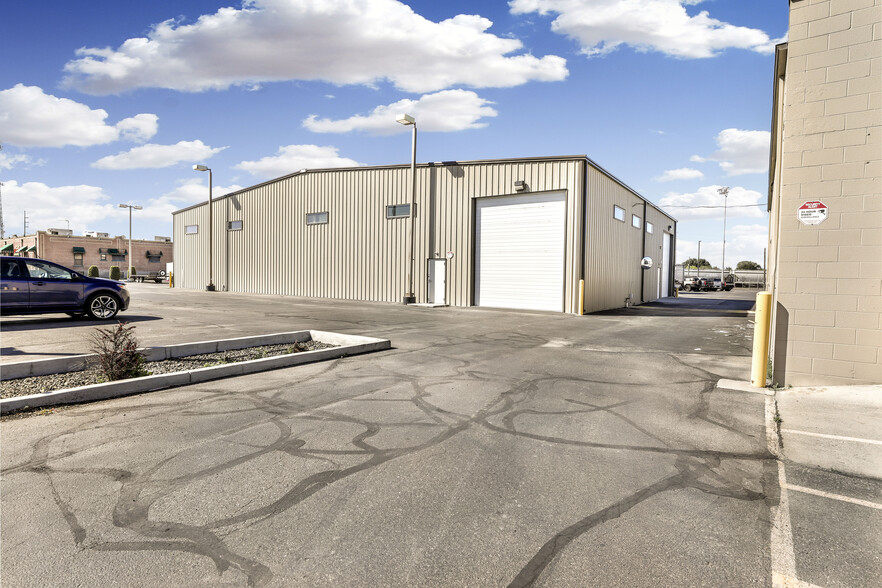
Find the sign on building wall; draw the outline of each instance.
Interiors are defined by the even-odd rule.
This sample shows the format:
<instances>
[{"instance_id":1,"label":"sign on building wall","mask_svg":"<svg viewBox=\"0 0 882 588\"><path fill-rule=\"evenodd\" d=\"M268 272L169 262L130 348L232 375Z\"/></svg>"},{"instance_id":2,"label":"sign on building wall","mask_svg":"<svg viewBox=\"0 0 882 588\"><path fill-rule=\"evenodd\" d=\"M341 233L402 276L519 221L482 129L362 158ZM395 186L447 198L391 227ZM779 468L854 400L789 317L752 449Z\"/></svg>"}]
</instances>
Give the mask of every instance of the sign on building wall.
<instances>
[{"instance_id":1,"label":"sign on building wall","mask_svg":"<svg viewBox=\"0 0 882 588\"><path fill-rule=\"evenodd\" d=\"M806 225L816 225L826 220L828 213L828 209L826 205L820 201L808 201L799 207L797 212L799 220Z\"/></svg>"}]
</instances>

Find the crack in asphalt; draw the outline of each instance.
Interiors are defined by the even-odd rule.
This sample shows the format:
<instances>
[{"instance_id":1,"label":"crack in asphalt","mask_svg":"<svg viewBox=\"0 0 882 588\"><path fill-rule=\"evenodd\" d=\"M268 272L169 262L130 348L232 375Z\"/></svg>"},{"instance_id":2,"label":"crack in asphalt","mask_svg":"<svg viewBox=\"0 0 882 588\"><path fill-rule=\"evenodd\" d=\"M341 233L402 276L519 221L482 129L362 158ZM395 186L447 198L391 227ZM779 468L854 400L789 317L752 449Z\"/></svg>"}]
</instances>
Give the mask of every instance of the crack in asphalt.
<instances>
[{"instance_id":1,"label":"crack in asphalt","mask_svg":"<svg viewBox=\"0 0 882 588\"><path fill-rule=\"evenodd\" d=\"M265 586L275 577L269 566L235 551L224 541L232 527L253 525L287 511L334 484L397 459L431 449L474 427L531 441L565 446L668 455L674 457L676 472L578 520L549 538L508 584L512 587L533 586L574 540L650 499L666 492L689 488L730 499L775 502L774 484L770 482L771 493L758 492L743 487L743 479L729 479L716 470L724 460L766 461L775 459L767 450L733 452L694 447L674 447L618 410L638 401L593 402L569 396L561 399L572 410L542 410L531 406L554 383L571 383L586 391L598 385L646 385L632 382L605 382L584 378L538 375L520 380L474 369L470 360L433 354L433 358L447 360L449 373L435 376L409 376L369 363L349 374L340 374L338 368L346 359L339 359L287 386L271 385L245 392L229 392L211 383L193 387L201 396L182 406L173 402L155 402L115 409L87 407L76 414L90 420L38 440L28 461L2 469L3 475L31 472L46 476L53 497L78 549L109 551L156 551L185 552L211 559L219 575L231 569L243 574L249 586ZM177 476L159 477L161 469L187 457L189 448L174 453L141 472L101 467L65 467L64 461L96 447L64 447L63 438L91 430L117 430L121 436L136 422L168 414L180 419L237 416L252 413L262 417L235 420L201 443L233 443L247 451L236 457ZM199 524L150 518L151 507L198 482L204 482L271 453L328 465L325 469L304 476L273 501L244 507L238 512ZM56 476L66 474L99 475L118 484L118 494L111 516L114 527L135 533L141 540L103 540L99 531L87 529L57 485ZM593 414L606 414L658 444L609 443L561 437L524 430L517 426L523 416L570 417ZM428 385L466 381L478 383L491 380L509 387L489 397L482 407L467 415L433 405ZM699 374L692 384L701 385L687 416L743 437L753 437L709 416L716 375L671 357L682 366ZM366 392L337 398L314 407L292 399L293 387L320 380L325 391L352 380L374 382ZM408 422L361 418L346 414L340 409L350 402L409 403L421 418ZM356 427L358 431L343 447L313 447L305 438L311 429L294 432L290 420ZM384 431L414 425L429 432L429 437L406 446L383 448L373 440ZM276 427L275 438L266 444L234 440L235 436L265 425ZM514 347L532 348L545 340L525 334L516 334L505 342ZM411 390L407 396L384 399L375 395L405 385ZM112 424L102 422L108 415L124 414L127 420ZM231 401L247 401L248 407L222 408ZM332 457L358 459L355 464L334 461Z\"/></svg>"}]
</instances>

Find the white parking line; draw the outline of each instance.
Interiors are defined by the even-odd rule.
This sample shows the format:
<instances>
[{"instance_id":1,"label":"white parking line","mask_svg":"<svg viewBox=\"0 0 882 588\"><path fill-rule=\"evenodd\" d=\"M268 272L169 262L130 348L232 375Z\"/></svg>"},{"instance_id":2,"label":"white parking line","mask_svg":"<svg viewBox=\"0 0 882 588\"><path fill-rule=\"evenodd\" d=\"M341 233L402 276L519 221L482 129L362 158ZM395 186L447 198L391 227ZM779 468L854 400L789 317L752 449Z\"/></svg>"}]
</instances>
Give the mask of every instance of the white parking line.
<instances>
[{"instance_id":1,"label":"white parking line","mask_svg":"<svg viewBox=\"0 0 882 588\"><path fill-rule=\"evenodd\" d=\"M810 488L795 485L787 484L787 488L794 491L815 495L835 500L854 504L876 509L882 510L882 504L846 496L826 492Z\"/></svg>"},{"instance_id":2,"label":"white parking line","mask_svg":"<svg viewBox=\"0 0 882 588\"><path fill-rule=\"evenodd\" d=\"M882 441L878 440L849 437L827 434L787 429L781 429L782 433L796 434L801 435L812 436L837 440L871 444L882 445Z\"/></svg>"}]
</instances>

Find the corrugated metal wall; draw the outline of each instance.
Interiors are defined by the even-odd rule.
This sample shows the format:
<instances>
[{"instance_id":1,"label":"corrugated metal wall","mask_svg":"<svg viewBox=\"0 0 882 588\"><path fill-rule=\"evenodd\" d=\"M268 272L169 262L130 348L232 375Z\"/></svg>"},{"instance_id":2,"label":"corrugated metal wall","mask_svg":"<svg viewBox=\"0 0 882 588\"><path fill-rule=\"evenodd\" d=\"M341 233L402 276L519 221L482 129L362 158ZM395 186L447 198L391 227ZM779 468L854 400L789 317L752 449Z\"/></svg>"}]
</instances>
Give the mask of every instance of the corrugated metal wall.
<instances>
[{"instance_id":1,"label":"corrugated metal wall","mask_svg":"<svg viewBox=\"0 0 882 588\"><path fill-rule=\"evenodd\" d=\"M658 269L662 264L662 239L669 225L673 226L675 221L650 205L646 205L646 215L653 226L653 234L646 234L645 253L643 238L645 229L644 200L633 192L590 164L587 172L588 200L587 237L585 279L585 312L591 312L624 307L628 298L633 305L658 299ZM643 270L639 264L644 255L653 258L653 270ZM624 209L625 218L623 222L614 218L614 205ZM632 224L632 215L637 215L640 219L641 228L635 228Z\"/></svg>"},{"instance_id":2,"label":"corrugated metal wall","mask_svg":"<svg viewBox=\"0 0 882 588\"><path fill-rule=\"evenodd\" d=\"M409 166L314 171L286 177L251 188L214 201L214 282L218 290L392 302L400 302L406 289L405 255L408 219L385 219L385 207L390 204L406 204L409 200ZM450 305L466 306L472 304L474 219L473 198L515 194L514 181L525 181L532 192L564 189L568 193L566 286L561 286L567 309L572 311L579 259L573 239L577 238L582 158L509 162L482 162L445 165L418 165L415 240L414 288L418 302L427 300L427 259L454 254L447 264L447 300ZM175 280L176 287L202 289L208 282L208 247L207 203L174 214ZM329 224L306 226L306 213L329 212ZM242 231L227 231L227 222L242 219ZM197 235L185 235L184 225L200 225Z\"/></svg>"},{"instance_id":3,"label":"corrugated metal wall","mask_svg":"<svg viewBox=\"0 0 882 588\"><path fill-rule=\"evenodd\" d=\"M408 219L386 219L385 206L409 203L409 166L390 167L319 170L284 177L215 200L213 207L214 280L217 290L373 301L400 302L407 289L405 257ZM417 202L414 241L414 290L418 302L427 301L428 258L447 258L447 303L456 306L470 306L474 299L474 199L515 194L515 181L525 181L528 193L563 190L567 193L564 283L561 288L565 312L578 311L578 283L580 276L582 222L587 222L588 242L585 253L586 312L621 307L630 293L635 304L640 302L641 230L631 227L631 212L643 216L642 199L580 156L529 160L424 164L417 167ZM201 290L208 282L208 203L174 213L175 286ZM646 212L657 231L647 237L646 251L660 266L663 229L674 222L650 206ZM649 271L646 277L645 300L653 300L657 292L657 271ZM328 211L328 225L306 225L306 214ZM613 203L626 209L626 223L612 219ZM583 184L587 166L588 214L583 210ZM227 231L228 221L243 220L243 230ZM188 235L183 231L186 225L199 225L199 233Z\"/></svg>"}]
</instances>

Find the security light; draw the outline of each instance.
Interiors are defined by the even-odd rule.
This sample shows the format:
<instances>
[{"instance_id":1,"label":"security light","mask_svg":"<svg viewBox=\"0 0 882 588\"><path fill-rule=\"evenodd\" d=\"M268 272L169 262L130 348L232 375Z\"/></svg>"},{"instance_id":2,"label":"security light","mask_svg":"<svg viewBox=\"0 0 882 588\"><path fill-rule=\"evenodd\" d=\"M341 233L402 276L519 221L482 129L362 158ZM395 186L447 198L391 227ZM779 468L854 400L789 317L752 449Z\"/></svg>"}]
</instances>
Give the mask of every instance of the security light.
<instances>
[{"instance_id":1,"label":"security light","mask_svg":"<svg viewBox=\"0 0 882 588\"><path fill-rule=\"evenodd\" d=\"M396 122L405 125L415 125L415 119L411 115L405 114L399 114L396 118Z\"/></svg>"}]
</instances>

